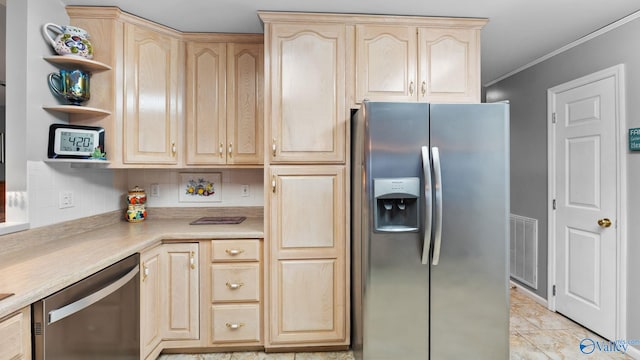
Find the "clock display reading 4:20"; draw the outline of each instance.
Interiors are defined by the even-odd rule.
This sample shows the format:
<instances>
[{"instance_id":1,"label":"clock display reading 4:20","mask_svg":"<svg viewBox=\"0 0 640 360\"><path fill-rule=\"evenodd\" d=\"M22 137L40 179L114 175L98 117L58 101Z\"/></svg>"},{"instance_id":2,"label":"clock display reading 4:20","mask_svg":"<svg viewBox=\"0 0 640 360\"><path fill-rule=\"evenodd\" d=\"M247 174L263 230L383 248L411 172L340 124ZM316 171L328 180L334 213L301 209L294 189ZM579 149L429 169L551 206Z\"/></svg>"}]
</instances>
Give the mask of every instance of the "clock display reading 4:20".
<instances>
[{"instance_id":1,"label":"clock display reading 4:20","mask_svg":"<svg viewBox=\"0 0 640 360\"><path fill-rule=\"evenodd\" d=\"M87 159L99 148L100 152L104 151L104 129L100 127L60 124L52 124L49 131L48 158L74 158Z\"/></svg>"},{"instance_id":2,"label":"clock display reading 4:20","mask_svg":"<svg viewBox=\"0 0 640 360\"><path fill-rule=\"evenodd\" d=\"M61 139L60 148L62 151L79 152L91 152L95 149L94 142L94 137L92 133L61 131Z\"/></svg>"}]
</instances>

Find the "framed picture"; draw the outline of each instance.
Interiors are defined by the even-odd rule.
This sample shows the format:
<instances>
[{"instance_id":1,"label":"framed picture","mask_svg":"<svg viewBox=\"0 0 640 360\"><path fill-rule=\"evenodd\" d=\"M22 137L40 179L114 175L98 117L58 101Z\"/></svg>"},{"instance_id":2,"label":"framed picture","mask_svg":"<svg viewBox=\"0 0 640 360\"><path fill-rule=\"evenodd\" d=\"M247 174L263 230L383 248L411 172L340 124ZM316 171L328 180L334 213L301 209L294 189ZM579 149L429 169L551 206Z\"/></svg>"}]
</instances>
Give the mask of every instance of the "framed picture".
<instances>
[{"instance_id":1,"label":"framed picture","mask_svg":"<svg viewBox=\"0 0 640 360\"><path fill-rule=\"evenodd\" d=\"M179 202L221 202L221 173L180 173Z\"/></svg>"}]
</instances>

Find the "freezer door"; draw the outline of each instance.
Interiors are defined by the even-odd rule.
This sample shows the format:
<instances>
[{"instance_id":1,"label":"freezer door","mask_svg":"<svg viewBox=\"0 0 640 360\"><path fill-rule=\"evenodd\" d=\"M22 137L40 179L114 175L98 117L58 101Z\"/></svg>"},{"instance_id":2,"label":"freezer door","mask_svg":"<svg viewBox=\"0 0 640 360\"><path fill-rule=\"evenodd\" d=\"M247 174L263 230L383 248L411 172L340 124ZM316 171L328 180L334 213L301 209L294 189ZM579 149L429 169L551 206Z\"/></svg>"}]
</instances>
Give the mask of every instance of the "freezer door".
<instances>
[{"instance_id":1,"label":"freezer door","mask_svg":"<svg viewBox=\"0 0 640 360\"><path fill-rule=\"evenodd\" d=\"M426 360L428 356L428 310L429 266L422 263L423 243L423 202L424 174L421 148L428 145L428 104L378 103L364 103L364 116L359 123L354 125L355 138L353 179L354 187L353 225L359 230L354 230L353 246L354 282L353 300L354 308L354 353L357 360ZM381 216L377 221L395 226L376 226L375 216ZM398 221L405 216L412 220L405 224ZM410 206L420 206L416 211L410 211ZM409 199L409 194L414 195L418 199ZM420 227L415 228L416 220Z\"/></svg>"},{"instance_id":2,"label":"freezer door","mask_svg":"<svg viewBox=\"0 0 640 360\"><path fill-rule=\"evenodd\" d=\"M439 248L439 258L431 268L430 295L430 360L456 360L463 359L492 360L509 359L508 256L509 173L508 104L481 104L467 105L439 104L430 106L431 132L431 148L436 148L439 155L440 174L433 174L441 177L442 199L434 205L440 206L442 226Z\"/></svg>"}]
</instances>

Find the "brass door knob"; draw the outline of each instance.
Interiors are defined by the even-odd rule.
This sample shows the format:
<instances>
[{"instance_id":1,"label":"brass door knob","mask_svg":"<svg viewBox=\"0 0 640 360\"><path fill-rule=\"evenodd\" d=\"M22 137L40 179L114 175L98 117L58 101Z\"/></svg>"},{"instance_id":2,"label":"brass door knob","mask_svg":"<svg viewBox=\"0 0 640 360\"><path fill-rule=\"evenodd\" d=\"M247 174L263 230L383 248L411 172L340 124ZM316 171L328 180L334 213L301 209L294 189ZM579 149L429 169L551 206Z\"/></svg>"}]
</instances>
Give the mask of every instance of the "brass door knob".
<instances>
[{"instance_id":1,"label":"brass door knob","mask_svg":"<svg viewBox=\"0 0 640 360\"><path fill-rule=\"evenodd\" d=\"M612 224L611 220L607 218L602 218L604 219L600 219L597 221L598 225L604 228L607 228L611 226Z\"/></svg>"}]
</instances>

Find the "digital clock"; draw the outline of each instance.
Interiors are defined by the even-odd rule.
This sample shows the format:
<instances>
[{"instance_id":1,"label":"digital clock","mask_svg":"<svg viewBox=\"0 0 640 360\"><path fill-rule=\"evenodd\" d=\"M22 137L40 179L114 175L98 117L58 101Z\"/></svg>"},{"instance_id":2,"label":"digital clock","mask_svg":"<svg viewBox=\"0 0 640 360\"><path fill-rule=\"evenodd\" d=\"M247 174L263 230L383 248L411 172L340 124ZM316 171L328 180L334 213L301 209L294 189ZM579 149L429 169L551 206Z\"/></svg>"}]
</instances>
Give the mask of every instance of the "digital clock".
<instances>
[{"instance_id":1,"label":"digital clock","mask_svg":"<svg viewBox=\"0 0 640 360\"><path fill-rule=\"evenodd\" d=\"M48 158L81 158L88 159L98 146L104 152L104 129L100 127L83 126L77 125L51 124L49 131Z\"/></svg>"}]
</instances>

